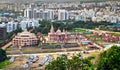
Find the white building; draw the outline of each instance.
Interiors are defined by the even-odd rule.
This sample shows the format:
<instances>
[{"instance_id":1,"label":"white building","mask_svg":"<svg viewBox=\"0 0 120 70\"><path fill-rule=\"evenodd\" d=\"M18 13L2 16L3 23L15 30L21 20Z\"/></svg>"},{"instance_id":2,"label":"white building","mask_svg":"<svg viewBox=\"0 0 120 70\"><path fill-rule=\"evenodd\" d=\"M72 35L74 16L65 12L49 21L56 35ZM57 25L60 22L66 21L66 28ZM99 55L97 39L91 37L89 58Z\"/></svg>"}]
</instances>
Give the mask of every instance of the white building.
<instances>
[{"instance_id":1,"label":"white building","mask_svg":"<svg viewBox=\"0 0 120 70\"><path fill-rule=\"evenodd\" d=\"M43 9L38 9L40 10L37 9L35 10L34 11L34 19L42 20L43 18Z\"/></svg>"},{"instance_id":2,"label":"white building","mask_svg":"<svg viewBox=\"0 0 120 70\"><path fill-rule=\"evenodd\" d=\"M6 23L7 28L7 32L11 32L16 30L18 26L18 22L11 21L11 22Z\"/></svg>"},{"instance_id":3,"label":"white building","mask_svg":"<svg viewBox=\"0 0 120 70\"><path fill-rule=\"evenodd\" d=\"M49 11L45 10L43 13L43 20L49 20L49 15L50 17Z\"/></svg>"},{"instance_id":4,"label":"white building","mask_svg":"<svg viewBox=\"0 0 120 70\"><path fill-rule=\"evenodd\" d=\"M34 20L26 19L28 20L24 20L19 23L21 28L24 29L26 29L30 27L35 27L39 26L39 21L38 20Z\"/></svg>"},{"instance_id":5,"label":"white building","mask_svg":"<svg viewBox=\"0 0 120 70\"><path fill-rule=\"evenodd\" d=\"M29 8L28 8L24 10L24 17L31 19L33 18L33 12L34 14L33 9Z\"/></svg>"},{"instance_id":6,"label":"white building","mask_svg":"<svg viewBox=\"0 0 120 70\"><path fill-rule=\"evenodd\" d=\"M112 16L110 17L109 18L110 22L113 23L117 23L117 17L113 16Z\"/></svg>"},{"instance_id":7,"label":"white building","mask_svg":"<svg viewBox=\"0 0 120 70\"><path fill-rule=\"evenodd\" d=\"M51 9L44 9L46 10L36 8L32 9L33 8L28 8L24 10L24 17L28 18L29 19L33 19L46 20L53 20L55 15L54 11L55 13L55 11Z\"/></svg>"},{"instance_id":8,"label":"white building","mask_svg":"<svg viewBox=\"0 0 120 70\"><path fill-rule=\"evenodd\" d=\"M92 9L90 9L87 13L90 18L91 16L91 18L95 16L95 11Z\"/></svg>"},{"instance_id":9,"label":"white building","mask_svg":"<svg viewBox=\"0 0 120 70\"><path fill-rule=\"evenodd\" d=\"M50 13L49 18L51 20L52 20L56 17L54 17L55 15L55 11L53 10L49 10L49 15Z\"/></svg>"},{"instance_id":10,"label":"white building","mask_svg":"<svg viewBox=\"0 0 120 70\"><path fill-rule=\"evenodd\" d=\"M58 10L58 20L68 20L69 18L69 14L67 10Z\"/></svg>"},{"instance_id":11,"label":"white building","mask_svg":"<svg viewBox=\"0 0 120 70\"><path fill-rule=\"evenodd\" d=\"M120 24L120 17L118 17L118 21Z\"/></svg>"},{"instance_id":12,"label":"white building","mask_svg":"<svg viewBox=\"0 0 120 70\"><path fill-rule=\"evenodd\" d=\"M43 19L46 20L53 20L55 15L54 11L55 12L54 10L46 9L43 13Z\"/></svg>"},{"instance_id":13,"label":"white building","mask_svg":"<svg viewBox=\"0 0 120 70\"><path fill-rule=\"evenodd\" d=\"M4 23L0 24L0 27L5 27L6 25L7 24Z\"/></svg>"}]
</instances>

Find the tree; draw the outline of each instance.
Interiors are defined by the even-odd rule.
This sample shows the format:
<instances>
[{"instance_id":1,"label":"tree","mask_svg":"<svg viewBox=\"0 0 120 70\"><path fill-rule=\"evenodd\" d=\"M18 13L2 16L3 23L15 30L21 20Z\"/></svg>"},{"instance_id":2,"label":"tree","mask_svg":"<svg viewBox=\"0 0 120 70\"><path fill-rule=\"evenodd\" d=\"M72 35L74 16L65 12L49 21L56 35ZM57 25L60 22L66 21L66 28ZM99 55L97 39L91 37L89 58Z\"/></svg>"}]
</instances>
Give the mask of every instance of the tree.
<instances>
[{"instance_id":1,"label":"tree","mask_svg":"<svg viewBox=\"0 0 120 70\"><path fill-rule=\"evenodd\" d=\"M6 52L4 50L0 49L0 62L4 61L7 57L6 54Z\"/></svg>"},{"instance_id":2,"label":"tree","mask_svg":"<svg viewBox=\"0 0 120 70\"><path fill-rule=\"evenodd\" d=\"M14 31L12 31L16 34L20 32L22 32L22 28L18 28L18 29Z\"/></svg>"},{"instance_id":3,"label":"tree","mask_svg":"<svg viewBox=\"0 0 120 70\"><path fill-rule=\"evenodd\" d=\"M102 53L100 55L99 59L97 63L97 70L120 70L120 65L119 67L120 63L120 52L119 54L120 47L116 46L112 46L109 50L105 51Z\"/></svg>"},{"instance_id":4,"label":"tree","mask_svg":"<svg viewBox=\"0 0 120 70\"><path fill-rule=\"evenodd\" d=\"M70 58L68 62L69 67L68 65L68 70L90 70L88 69L92 64L90 60L92 59L88 58L84 58L83 60L83 58L79 53L77 56L73 56L71 60Z\"/></svg>"},{"instance_id":5,"label":"tree","mask_svg":"<svg viewBox=\"0 0 120 70\"><path fill-rule=\"evenodd\" d=\"M86 58L85 59L81 58L81 55L73 56L72 59L68 59L67 56L63 55L62 56L57 58L57 59L53 61L45 67L45 70L90 70L88 69L91 65L91 63L90 59Z\"/></svg>"},{"instance_id":6,"label":"tree","mask_svg":"<svg viewBox=\"0 0 120 70\"><path fill-rule=\"evenodd\" d=\"M113 25L113 23L106 22L102 21L103 22L97 22L95 23L91 21L83 22L85 21L72 21L74 23L71 23L71 21L68 21L67 20L66 24L62 22L52 22L52 23L54 26L55 32L59 27L62 31L64 29L70 31L74 29L75 28L82 28L93 29L97 28L102 25L105 25L105 27L109 25ZM43 20L44 21L39 21L39 25L40 24L38 27L34 28L33 33L37 34L35 33L40 32L43 34L48 34L49 31L51 27L51 22Z\"/></svg>"},{"instance_id":7,"label":"tree","mask_svg":"<svg viewBox=\"0 0 120 70\"><path fill-rule=\"evenodd\" d=\"M68 63L69 67L68 65L68 70L77 70L82 69L82 60L78 59L80 58L76 56L73 56L71 60L70 59Z\"/></svg>"},{"instance_id":8,"label":"tree","mask_svg":"<svg viewBox=\"0 0 120 70\"><path fill-rule=\"evenodd\" d=\"M53 61L48 65L45 67L45 70L66 70L66 64L64 58L65 57L58 57L57 59Z\"/></svg>"}]
</instances>

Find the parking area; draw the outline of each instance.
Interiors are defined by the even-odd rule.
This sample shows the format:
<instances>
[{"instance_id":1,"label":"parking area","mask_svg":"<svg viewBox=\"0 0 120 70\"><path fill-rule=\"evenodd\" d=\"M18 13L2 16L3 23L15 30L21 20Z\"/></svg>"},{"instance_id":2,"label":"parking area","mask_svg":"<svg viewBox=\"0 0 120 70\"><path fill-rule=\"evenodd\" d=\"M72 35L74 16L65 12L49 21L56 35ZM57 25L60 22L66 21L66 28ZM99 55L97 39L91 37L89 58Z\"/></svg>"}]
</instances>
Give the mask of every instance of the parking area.
<instances>
[{"instance_id":1,"label":"parking area","mask_svg":"<svg viewBox=\"0 0 120 70\"><path fill-rule=\"evenodd\" d=\"M47 54L48 55L44 54L40 55L35 55L21 56L12 56L10 60L11 60L12 64L7 68L23 68L27 69L40 70L44 70L46 64L47 65L48 64L53 60L60 56L62 53L57 53L53 54L49 54L51 55ZM95 55L96 55L100 52L92 53L94 52L87 52L86 50L84 54L83 52L83 56L84 58L87 57ZM77 55L79 53L77 52L71 52L69 53L65 53L69 59L74 55Z\"/></svg>"},{"instance_id":2,"label":"parking area","mask_svg":"<svg viewBox=\"0 0 120 70\"><path fill-rule=\"evenodd\" d=\"M12 62L12 64L7 68L25 68L29 69L30 68L31 69L32 68L36 70L36 69L41 70L39 69L44 69L45 65L49 64L51 61L57 58L57 55L49 55L41 56L32 55L28 56L13 56L10 58L10 62Z\"/></svg>"}]
</instances>

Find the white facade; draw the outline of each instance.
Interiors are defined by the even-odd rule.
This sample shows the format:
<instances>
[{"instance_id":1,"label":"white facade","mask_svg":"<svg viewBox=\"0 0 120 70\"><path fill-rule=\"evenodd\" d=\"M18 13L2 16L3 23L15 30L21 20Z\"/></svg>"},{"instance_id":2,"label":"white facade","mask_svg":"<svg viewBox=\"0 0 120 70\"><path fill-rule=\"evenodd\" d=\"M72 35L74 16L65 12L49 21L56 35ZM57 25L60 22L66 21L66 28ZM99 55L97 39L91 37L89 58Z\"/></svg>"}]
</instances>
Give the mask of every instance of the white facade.
<instances>
[{"instance_id":1,"label":"white facade","mask_svg":"<svg viewBox=\"0 0 120 70\"><path fill-rule=\"evenodd\" d=\"M120 24L120 17L118 17L118 21Z\"/></svg>"},{"instance_id":2,"label":"white facade","mask_svg":"<svg viewBox=\"0 0 120 70\"><path fill-rule=\"evenodd\" d=\"M42 20L43 18L43 9L35 9L34 12L34 19Z\"/></svg>"},{"instance_id":3,"label":"white facade","mask_svg":"<svg viewBox=\"0 0 120 70\"><path fill-rule=\"evenodd\" d=\"M0 27L5 27L6 26L5 23L1 23L3 24L0 24Z\"/></svg>"},{"instance_id":4,"label":"white facade","mask_svg":"<svg viewBox=\"0 0 120 70\"><path fill-rule=\"evenodd\" d=\"M50 16L49 14L50 20L54 19L55 13L55 11L53 10L49 10L49 12Z\"/></svg>"},{"instance_id":5,"label":"white facade","mask_svg":"<svg viewBox=\"0 0 120 70\"><path fill-rule=\"evenodd\" d=\"M53 20L55 15L54 11L55 12L54 10L50 10L48 9L44 11L43 14L43 19L46 20Z\"/></svg>"},{"instance_id":6,"label":"white facade","mask_svg":"<svg viewBox=\"0 0 120 70\"><path fill-rule=\"evenodd\" d=\"M58 10L58 20L68 20L69 19L69 15L68 11L64 10Z\"/></svg>"},{"instance_id":7,"label":"white facade","mask_svg":"<svg viewBox=\"0 0 120 70\"><path fill-rule=\"evenodd\" d=\"M25 9L24 12L24 17L28 18L29 19L38 19L42 20L42 19L46 20L50 20L54 19L55 12L54 14L55 11L50 9L44 9L46 10L41 9L33 8L35 9L27 8L29 9Z\"/></svg>"},{"instance_id":8,"label":"white facade","mask_svg":"<svg viewBox=\"0 0 120 70\"><path fill-rule=\"evenodd\" d=\"M111 23L117 23L117 17L113 16L109 17Z\"/></svg>"},{"instance_id":9,"label":"white facade","mask_svg":"<svg viewBox=\"0 0 120 70\"><path fill-rule=\"evenodd\" d=\"M95 15L95 11L92 9L90 9L87 13L89 17L94 17Z\"/></svg>"},{"instance_id":10,"label":"white facade","mask_svg":"<svg viewBox=\"0 0 120 70\"><path fill-rule=\"evenodd\" d=\"M28 8L24 10L24 17L31 19L33 18L34 11L32 10L34 9Z\"/></svg>"},{"instance_id":11,"label":"white facade","mask_svg":"<svg viewBox=\"0 0 120 70\"><path fill-rule=\"evenodd\" d=\"M35 27L39 26L39 21L37 20L24 20L19 23L21 28L24 29L26 29L30 27Z\"/></svg>"},{"instance_id":12,"label":"white facade","mask_svg":"<svg viewBox=\"0 0 120 70\"><path fill-rule=\"evenodd\" d=\"M7 23L6 24L7 28L7 32L11 32L16 30L18 26L18 22L14 22L12 21Z\"/></svg>"},{"instance_id":13,"label":"white facade","mask_svg":"<svg viewBox=\"0 0 120 70\"><path fill-rule=\"evenodd\" d=\"M11 32L16 30L18 26L18 22L16 22L10 21L12 22L4 23L4 21L1 25L0 23L1 28L2 26L6 26L7 32Z\"/></svg>"}]
</instances>

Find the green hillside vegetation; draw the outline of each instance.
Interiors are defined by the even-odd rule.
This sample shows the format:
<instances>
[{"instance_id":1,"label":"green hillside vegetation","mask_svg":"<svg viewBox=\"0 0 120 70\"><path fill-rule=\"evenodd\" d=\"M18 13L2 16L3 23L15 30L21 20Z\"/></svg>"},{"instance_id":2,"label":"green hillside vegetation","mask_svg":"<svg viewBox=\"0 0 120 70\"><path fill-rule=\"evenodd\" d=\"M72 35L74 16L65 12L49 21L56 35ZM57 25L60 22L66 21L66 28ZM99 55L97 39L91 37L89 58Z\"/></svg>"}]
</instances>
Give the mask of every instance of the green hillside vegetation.
<instances>
[{"instance_id":1,"label":"green hillside vegetation","mask_svg":"<svg viewBox=\"0 0 120 70\"><path fill-rule=\"evenodd\" d=\"M105 51L101 53L99 53L101 54L97 56L96 55L96 59L94 59L95 57L91 56L93 57L83 58L82 58L81 54L76 55L72 56L72 59L68 59L66 55L62 55L60 56L55 60L54 60L49 64L45 67L45 70L120 70L120 65L119 67L120 63L120 56L119 49L120 51L120 46L112 46L111 48L106 51ZM96 62L93 62L94 61Z\"/></svg>"}]
</instances>

